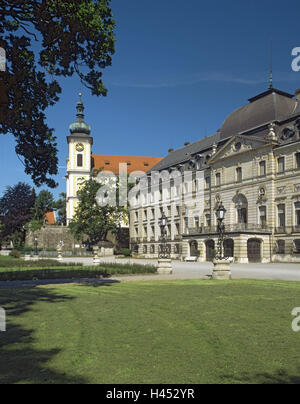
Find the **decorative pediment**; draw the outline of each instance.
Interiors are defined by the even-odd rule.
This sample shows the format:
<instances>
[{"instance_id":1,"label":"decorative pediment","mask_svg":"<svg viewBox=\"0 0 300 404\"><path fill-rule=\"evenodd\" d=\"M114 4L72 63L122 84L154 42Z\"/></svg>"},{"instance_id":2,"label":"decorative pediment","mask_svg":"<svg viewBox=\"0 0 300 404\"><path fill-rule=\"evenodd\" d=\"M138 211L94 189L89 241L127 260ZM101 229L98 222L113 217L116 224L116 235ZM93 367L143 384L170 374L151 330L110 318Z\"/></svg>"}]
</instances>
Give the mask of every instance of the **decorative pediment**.
<instances>
[{"instance_id":1,"label":"decorative pediment","mask_svg":"<svg viewBox=\"0 0 300 404\"><path fill-rule=\"evenodd\" d=\"M240 135L236 135L229 140L209 161L209 164L225 158L237 156L237 155L251 151L261 147L269 143L265 139Z\"/></svg>"}]
</instances>

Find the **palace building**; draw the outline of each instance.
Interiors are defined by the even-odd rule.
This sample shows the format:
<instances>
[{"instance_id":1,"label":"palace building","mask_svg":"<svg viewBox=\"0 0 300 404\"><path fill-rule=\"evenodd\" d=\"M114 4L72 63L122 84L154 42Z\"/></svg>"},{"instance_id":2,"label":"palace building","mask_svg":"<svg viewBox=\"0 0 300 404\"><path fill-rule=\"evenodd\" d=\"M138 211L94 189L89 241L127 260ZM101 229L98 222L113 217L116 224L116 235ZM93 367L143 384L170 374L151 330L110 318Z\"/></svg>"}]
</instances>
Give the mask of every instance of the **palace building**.
<instances>
[{"instance_id":1,"label":"palace building","mask_svg":"<svg viewBox=\"0 0 300 404\"><path fill-rule=\"evenodd\" d=\"M226 238L224 242L225 255L240 263L282 261L296 261L300 259L300 89L294 95L279 90L270 85L268 90L250 99L248 103L231 114L216 133L192 144L185 143L184 147L177 150L170 149L168 155L147 171L147 182L141 183L130 211L130 236L131 248L141 256L153 258L158 256L161 246L160 219L163 213L168 217L167 240L172 257L178 259L195 256L202 261L209 261L214 258L218 237L215 210L221 200L226 209L225 226ZM170 175L175 171L181 175L182 181L178 185ZM159 181L153 186L154 174L159 174ZM190 197L183 202L185 191L189 189ZM186 171L190 173L189 180L185 180ZM77 139L74 146L76 150ZM164 178L168 178L166 184Z\"/></svg>"},{"instance_id":2,"label":"palace building","mask_svg":"<svg viewBox=\"0 0 300 404\"><path fill-rule=\"evenodd\" d=\"M77 193L84 181L89 179L94 169L102 169L118 176L120 164L126 164L128 174L137 171L147 171L163 159L156 157L132 156L98 155L92 153L93 138L91 135L91 127L84 120L84 106L80 95L80 99L77 104L77 118L75 122L70 125L70 134L67 138L69 149L69 155L67 161L66 189L67 197L67 225L73 219L78 203Z\"/></svg>"}]
</instances>

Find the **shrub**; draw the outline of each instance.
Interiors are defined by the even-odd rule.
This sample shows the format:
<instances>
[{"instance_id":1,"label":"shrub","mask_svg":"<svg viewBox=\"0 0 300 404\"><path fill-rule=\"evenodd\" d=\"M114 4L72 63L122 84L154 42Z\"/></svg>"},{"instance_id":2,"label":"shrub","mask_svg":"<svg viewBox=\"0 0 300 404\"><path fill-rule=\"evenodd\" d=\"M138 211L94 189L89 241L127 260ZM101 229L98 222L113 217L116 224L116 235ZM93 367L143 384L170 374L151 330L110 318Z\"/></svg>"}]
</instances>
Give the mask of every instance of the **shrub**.
<instances>
[{"instance_id":1,"label":"shrub","mask_svg":"<svg viewBox=\"0 0 300 404\"><path fill-rule=\"evenodd\" d=\"M15 249L11 251L9 255L9 256L14 258L19 259L21 256L20 252L17 250Z\"/></svg>"},{"instance_id":2,"label":"shrub","mask_svg":"<svg viewBox=\"0 0 300 404\"><path fill-rule=\"evenodd\" d=\"M55 279L87 278L108 277L112 275L147 274L145 273L152 274L157 272L156 266L133 264L114 264L105 263L101 265L89 267L90 266L81 266L83 267L73 265L61 267L56 262L56 266L50 266L42 268L33 266L28 268L20 267L0 268L0 281L32 280Z\"/></svg>"},{"instance_id":3,"label":"shrub","mask_svg":"<svg viewBox=\"0 0 300 404\"><path fill-rule=\"evenodd\" d=\"M131 255L131 250L126 248L122 249L121 249L120 253L123 255L127 257L130 257Z\"/></svg>"}]
</instances>

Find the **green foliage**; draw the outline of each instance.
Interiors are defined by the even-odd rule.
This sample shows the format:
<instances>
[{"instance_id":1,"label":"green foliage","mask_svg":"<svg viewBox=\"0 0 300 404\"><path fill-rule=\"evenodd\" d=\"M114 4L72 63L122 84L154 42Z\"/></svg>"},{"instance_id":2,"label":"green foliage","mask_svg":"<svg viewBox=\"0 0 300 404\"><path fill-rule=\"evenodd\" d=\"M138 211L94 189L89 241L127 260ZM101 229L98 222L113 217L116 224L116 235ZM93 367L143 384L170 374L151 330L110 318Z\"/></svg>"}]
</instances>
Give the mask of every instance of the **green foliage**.
<instances>
[{"instance_id":1,"label":"green foliage","mask_svg":"<svg viewBox=\"0 0 300 404\"><path fill-rule=\"evenodd\" d=\"M10 258L11 257L17 259L19 259L21 256L20 252L17 250L15 249L13 250L9 253Z\"/></svg>"},{"instance_id":2,"label":"green foliage","mask_svg":"<svg viewBox=\"0 0 300 404\"><path fill-rule=\"evenodd\" d=\"M29 231L34 233L42 228L44 222L42 221L44 220L31 220L30 222L26 224L25 229L26 227L26 231Z\"/></svg>"},{"instance_id":3,"label":"green foliage","mask_svg":"<svg viewBox=\"0 0 300 404\"><path fill-rule=\"evenodd\" d=\"M126 248L124 248L120 250L120 254L125 255L123 256L130 257L131 255L131 250Z\"/></svg>"},{"instance_id":4,"label":"green foliage","mask_svg":"<svg viewBox=\"0 0 300 404\"><path fill-rule=\"evenodd\" d=\"M102 264L98 266L83 266L71 264L67 265L62 263L60 265L55 261L41 262L44 260L41 260L33 265L25 267L20 266L0 268L0 281L29 280L36 279L40 280L82 278L87 278L108 277L113 274L138 274L155 273L156 269L154 266L133 264Z\"/></svg>"},{"instance_id":5,"label":"green foliage","mask_svg":"<svg viewBox=\"0 0 300 404\"><path fill-rule=\"evenodd\" d=\"M38 195L35 201L35 204L33 210L33 217L34 221L39 222L43 222L45 218L45 213L51 211L53 211L55 205L54 198L52 193L46 190L42 190Z\"/></svg>"},{"instance_id":6,"label":"green foliage","mask_svg":"<svg viewBox=\"0 0 300 404\"><path fill-rule=\"evenodd\" d=\"M46 183L50 188L57 185L51 177L57 174L57 144L53 129L47 126L45 113L46 109L58 102L61 88L56 79L61 76L69 77L76 73L84 84L95 96L106 95L107 91L102 81L102 72L104 68L111 65L115 42L114 33L114 24L109 0L1 0L0 17L0 45L6 52L6 72L0 72L0 133L11 133L16 139L16 152L23 160L26 174L30 175L37 186ZM40 46L39 52L36 51L38 42Z\"/></svg>"},{"instance_id":7,"label":"green foliage","mask_svg":"<svg viewBox=\"0 0 300 404\"><path fill-rule=\"evenodd\" d=\"M56 261L58 260L50 259L42 259L34 261L26 261L23 259L13 259L9 257L0 256L0 270L3 271L8 268L15 268L19 270L21 269L28 268L36 268L59 267L66 267L73 266L71 267L77 266L81 267L84 265L81 263L75 263L77 264L71 263L63 263Z\"/></svg>"},{"instance_id":8,"label":"green foliage","mask_svg":"<svg viewBox=\"0 0 300 404\"><path fill-rule=\"evenodd\" d=\"M18 184L12 187L9 186L0 200L0 214L2 226L2 230L0 236L0 241L9 240L13 241L14 247L22 246L24 243L26 230L25 226L32 218L32 211L36 197L34 189L25 183L19 182Z\"/></svg>"},{"instance_id":9,"label":"green foliage","mask_svg":"<svg viewBox=\"0 0 300 404\"><path fill-rule=\"evenodd\" d=\"M78 205L73 220L69 226L71 232L77 240L83 240L84 243L90 246L96 245L101 241L105 241L107 238L108 232L116 233L118 230L126 209L122 207L99 203L98 193L105 184L98 182L94 174L92 177L83 184L82 188L78 193Z\"/></svg>"},{"instance_id":10,"label":"green foliage","mask_svg":"<svg viewBox=\"0 0 300 404\"><path fill-rule=\"evenodd\" d=\"M61 224L66 225L66 193L61 193L59 194L60 198L54 203L54 207L56 211L57 215L57 223Z\"/></svg>"}]
</instances>

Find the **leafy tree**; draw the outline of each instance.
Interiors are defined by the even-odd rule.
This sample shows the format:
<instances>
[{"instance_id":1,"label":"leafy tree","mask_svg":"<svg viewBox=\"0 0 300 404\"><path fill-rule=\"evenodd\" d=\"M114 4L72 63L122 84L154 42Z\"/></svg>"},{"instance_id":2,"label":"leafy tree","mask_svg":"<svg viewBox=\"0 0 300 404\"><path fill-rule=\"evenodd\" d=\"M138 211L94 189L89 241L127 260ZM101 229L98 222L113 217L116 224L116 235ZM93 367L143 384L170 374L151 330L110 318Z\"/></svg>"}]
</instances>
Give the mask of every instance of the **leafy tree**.
<instances>
[{"instance_id":1,"label":"leafy tree","mask_svg":"<svg viewBox=\"0 0 300 404\"><path fill-rule=\"evenodd\" d=\"M84 183L81 190L78 191L78 197L79 201L73 221L69 225L71 233L73 234L76 239L80 239L90 246L96 245L101 241L105 241L109 232L116 233L119 228L127 209L118 205L114 206L108 204L104 206L97 202L98 191L105 186L112 187L117 185L117 183L109 184L100 183L96 178L96 172L91 178Z\"/></svg>"},{"instance_id":2,"label":"leafy tree","mask_svg":"<svg viewBox=\"0 0 300 404\"><path fill-rule=\"evenodd\" d=\"M57 213L57 222L60 224L66 225L66 193L61 193L59 194L60 198L55 202L54 207Z\"/></svg>"},{"instance_id":3,"label":"leafy tree","mask_svg":"<svg viewBox=\"0 0 300 404\"><path fill-rule=\"evenodd\" d=\"M44 222L46 212L53 211L55 205L54 198L52 193L46 190L42 190L37 197L35 201L35 204L33 210L33 220Z\"/></svg>"},{"instance_id":4,"label":"leafy tree","mask_svg":"<svg viewBox=\"0 0 300 404\"><path fill-rule=\"evenodd\" d=\"M7 187L6 191L0 201L0 208L1 228L0 241L8 240L12 240L15 247L22 245L25 241L26 230L25 226L32 218L32 210L34 206L36 195L34 189L27 184L20 182L18 184L12 187Z\"/></svg>"},{"instance_id":5,"label":"leafy tree","mask_svg":"<svg viewBox=\"0 0 300 404\"><path fill-rule=\"evenodd\" d=\"M30 175L37 186L45 183L50 187L55 187L57 183L50 177L57 174L57 146L54 131L45 121L45 110L58 101L61 88L56 78L63 76L72 76L75 72L80 78L82 83L96 96L106 95L107 91L102 81L102 70L111 64L114 47L114 23L110 6L110 0L1 0L0 17L0 47L6 51L6 71L0 71L0 134L12 133L17 141L16 152L22 160L25 167L25 172Z\"/></svg>"}]
</instances>

